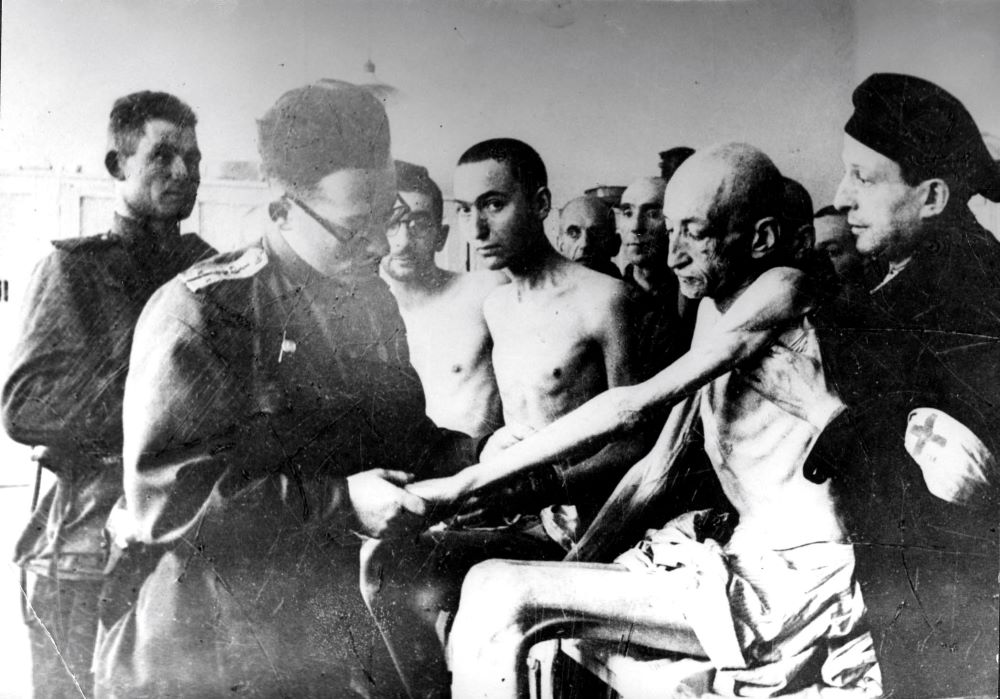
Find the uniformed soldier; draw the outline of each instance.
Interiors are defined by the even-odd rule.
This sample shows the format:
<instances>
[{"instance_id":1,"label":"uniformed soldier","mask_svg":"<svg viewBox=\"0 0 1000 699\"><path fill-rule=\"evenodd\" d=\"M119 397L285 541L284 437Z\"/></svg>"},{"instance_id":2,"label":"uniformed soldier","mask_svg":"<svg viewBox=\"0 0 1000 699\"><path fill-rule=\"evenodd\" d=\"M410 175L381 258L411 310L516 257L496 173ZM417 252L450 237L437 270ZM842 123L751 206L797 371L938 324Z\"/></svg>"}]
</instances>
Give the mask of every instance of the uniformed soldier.
<instances>
[{"instance_id":1,"label":"uniformed soldier","mask_svg":"<svg viewBox=\"0 0 1000 699\"><path fill-rule=\"evenodd\" d=\"M957 99L933 83L908 75L874 74L853 92L854 112L845 126L843 154L845 173L834 202L845 214L858 250L879 271L861 296L854 295L824 337L830 346L836 387L850 408L822 439L847 467L835 476L857 553L857 567L889 696L912 698L991 694L997 688L998 552L996 504L996 459L1000 452L1000 246L975 220L966 203L976 193L1000 201L1000 176L969 113Z\"/></svg>"},{"instance_id":2,"label":"uniformed soldier","mask_svg":"<svg viewBox=\"0 0 1000 699\"><path fill-rule=\"evenodd\" d=\"M78 697L91 695L91 663L97 626L97 604L106 554L102 532L108 514L121 493L122 403L134 327L145 302L160 285L212 250L195 235L180 236L179 223L192 213L200 180L196 117L191 108L170 94L141 91L118 99L111 110L106 168L115 179L116 205L112 229L103 235L54 242L55 249L36 267L27 292L25 312L10 371L2 390L3 427L14 440L34 447L37 462L56 476L55 486L43 497L16 548L17 563L35 579L26 612L32 648L34 697Z\"/></svg>"},{"instance_id":3,"label":"uniformed soldier","mask_svg":"<svg viewBox=\"0 0 1000 699\"><path fill-rule=\"evenodd\" d=\"M286 92L258 122L259 147L267 177L284 194L271 209L274 225L257 245L203 262L165 286L150 301L137 327L133 366L126 386L124 462L127 506L114 512L112 528L128 560L147 559L152 567L133 605L122 604L97 652L98 696L170 696L337 697L367 691L365 657L374 638L358 590L358 535L393 536L421 526L425 503L402 488L413 476L396 468L420 469L441 435L426 418L419 380L409 365L404 327L390 292L376 271L387 249L386 228L396 197L388 121L381 104L365 89L337 81L323 81Z\"/></svg>"}]
</instances>

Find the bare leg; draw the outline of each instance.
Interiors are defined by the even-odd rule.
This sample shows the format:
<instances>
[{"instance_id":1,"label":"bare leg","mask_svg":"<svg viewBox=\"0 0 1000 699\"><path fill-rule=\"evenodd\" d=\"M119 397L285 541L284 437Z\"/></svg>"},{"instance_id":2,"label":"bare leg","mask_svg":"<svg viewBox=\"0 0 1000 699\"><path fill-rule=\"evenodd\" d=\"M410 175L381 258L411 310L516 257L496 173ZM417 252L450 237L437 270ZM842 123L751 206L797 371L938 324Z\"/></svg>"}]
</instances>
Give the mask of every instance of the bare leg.
<instances>
[{"instance_id":1,"label":"bare leg","mask_svg":"<svg viewBox=\"0 0 1000 699\"><path fill-rule=\"evenodd\" d=\"M449 677L443 649L443 626L458 609L463 580L470 567L492 557L558 560L564 552L553 542L515 529L486 531L450 531L424 534L414 539L390 541L371 540L364 545L361 555L361 586L362 594L381 632L393 661L410 697L417 699L448 696Z\"/></svg>"},{"instance_id":2,"label":"bare leg","mask_svg":"<svg viewBox=\"0 0 1000 699\"><path fill-rule=\"evenodd\" d=\"M618 639L627 638L638 644L703 657L702 647L682 614L684 583L667 572L630 572L621 566L583 563L543 563L493 560L475 566L466 577L461 604L449 641L453 697L464 699L485 698L521 698L527 696L526 655L533 644L560 636Z\"/></svg>"}]
</instances>

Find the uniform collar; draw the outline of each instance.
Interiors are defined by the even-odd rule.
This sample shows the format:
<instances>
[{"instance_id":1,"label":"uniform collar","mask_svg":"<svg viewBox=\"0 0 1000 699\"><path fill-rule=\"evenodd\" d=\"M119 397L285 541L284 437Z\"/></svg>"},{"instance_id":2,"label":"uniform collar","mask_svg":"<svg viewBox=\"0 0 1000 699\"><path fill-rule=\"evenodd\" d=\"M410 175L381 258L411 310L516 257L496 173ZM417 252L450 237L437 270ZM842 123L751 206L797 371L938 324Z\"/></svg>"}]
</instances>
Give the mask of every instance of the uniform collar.
<instances>
[{"instance_id":1,"label":"uniform collar","mask_svg":"<svg viewBox=\"0 0 1000 699\"><path fill-rule=\"evenodd\" d=\"M161 236L158 240L157 235L149 229L148 221L127 217L115 212L113 222L109 234L120 239L126 247L132 249L153 251L167 241ZM180 236L179 224L175 224L171 232L167 237L171 242Z\"/></svg>"}]
</instances>

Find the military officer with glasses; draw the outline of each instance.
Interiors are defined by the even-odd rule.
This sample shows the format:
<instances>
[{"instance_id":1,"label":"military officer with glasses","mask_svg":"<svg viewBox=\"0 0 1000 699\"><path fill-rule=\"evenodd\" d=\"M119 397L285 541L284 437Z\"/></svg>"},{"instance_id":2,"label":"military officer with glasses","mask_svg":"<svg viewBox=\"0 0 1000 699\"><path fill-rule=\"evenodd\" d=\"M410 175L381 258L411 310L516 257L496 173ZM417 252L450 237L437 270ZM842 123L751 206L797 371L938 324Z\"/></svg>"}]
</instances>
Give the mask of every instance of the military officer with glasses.
<instances>
[{"instance_id":1,"label":"military officer with glasses","mask_svg":"<svg viewBox=\"0 0 1000 699\"><path fill-rule=\"evenodd\" d=\"M492 365L492 342L483 315L483 302L489 292L508 281L500 271L459 273L440 268L435 263L435 254L444 248L450 228L442 222L442 193L423 166L396 161L397 203L388 231L389 253L382 261L381 272L397 302L406 328L411 362L421 380L426 401L427 415L440 427L459 432L475 440L486 437L502 425L500 400Z\"/></svg>"},{"instance_id":2,"label":"military officer with glasses","mask_svg":"<svg viewBox=\"0 0 1000 699\"><path fill-rule=\"evenodd\" d=\"M388 121L381 103L363 88L336 81L322 81L284 93L258 123L260 151L268 180L285 194L271 209L274 225L257 245L195 265L152 297L139 321L125 394L124 457L126 503L114 511L110 525L120 563L105 597L109 600L97 661L99 696L174 696L331 697L364 691L372 672L361 661L370 657L375 635L357 589L360 536L395 537L423 523L424 502L403 488L422 464L447 462L434 450L447 441L425 416L423 396L408 357L405 331L394 300L376 270L387 250L386 229L396 197Z\"/></svg>"}]
</instances>

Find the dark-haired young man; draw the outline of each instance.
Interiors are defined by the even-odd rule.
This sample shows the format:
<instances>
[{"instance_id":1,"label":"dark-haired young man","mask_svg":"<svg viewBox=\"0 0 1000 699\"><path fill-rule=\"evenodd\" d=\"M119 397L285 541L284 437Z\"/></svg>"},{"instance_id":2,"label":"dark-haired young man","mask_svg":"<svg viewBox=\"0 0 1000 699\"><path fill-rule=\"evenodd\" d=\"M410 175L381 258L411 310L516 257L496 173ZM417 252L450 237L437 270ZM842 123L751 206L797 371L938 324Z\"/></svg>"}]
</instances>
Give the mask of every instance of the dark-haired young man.
<instances>
[{"instance_id":1,"label":"dark-haired young man","mask_svg":"<svg viewBox=\"0 0 1000 699\"><path fill-rule=\"evenodd\" d=\"M427 415L440 427L459 432L477 440L488 435L501 426L500 401L492 366L492 343L483 315L483 301L492 290L507 281L502 272L484 271L461 274L439 268L433 259L447 241L448 226L442 223L443 203L441 192L424 167L396 160L397 204L388 229L389 254L383 259L381 270L399 306L400 314L406 326L410 359L421 381L427 406Z\"/></svg>"},{"instance_id":2,"label":"dark-haired young man","mask_svg":"<svg viewBox=\"0 0 1000 699\"><path fill-rule=\"evenodd\" d=\"M527 144L513 139L495 139L472 146L459 160L453 184L458 223L488 268L504 271L512 283L497 287L485 300L484 313L493 343L493 363L503 407L504 426L487 443L483 455L501 451L608 388L633 383L631 304L625 284L564 258L551 247L542 225L551 208L546 171L539 155ZM411 697L440 696L447 691L447 674L439 638L450 615L457 607L461 581L470 566L489 557L548 559L560 557L574 541L582 519L596 511L623 471L645 451L641 438L614 445L590 461L554 468L547 479L541 479L500 504L505 515L529 514L516 524L487 532L456 528L429 532L416 541L378 543L367 547L362 588Z\"/></svg>"},{"instance_id":3,"label":"dark-haired young man","mask_svg":"<svg viewBox=\"0 0 1000 699\"><path fill-rule=\"evenodd\" d=\"M134 327L147 300L159 286L212 250L196 236L180 236L179 223L191 214L198 190L200 153L195 133L196 117L191 108L170 94L146 91L119 98L111 109L105 165L115 181L115 217L110 231L104 235L53 242L56 249L38 265L30 283L20 337L2 393L3 426L14 440L35 447L34 459L57 476L55 486L42 499L16 548L17 563L35 578L28 608L35 697L90 697L92 680L90 667L98 625L97 606L106 555L102 531L108 515L122 491L122 402Z\"/></svg>"}]
</instances>

